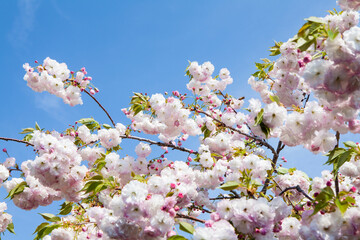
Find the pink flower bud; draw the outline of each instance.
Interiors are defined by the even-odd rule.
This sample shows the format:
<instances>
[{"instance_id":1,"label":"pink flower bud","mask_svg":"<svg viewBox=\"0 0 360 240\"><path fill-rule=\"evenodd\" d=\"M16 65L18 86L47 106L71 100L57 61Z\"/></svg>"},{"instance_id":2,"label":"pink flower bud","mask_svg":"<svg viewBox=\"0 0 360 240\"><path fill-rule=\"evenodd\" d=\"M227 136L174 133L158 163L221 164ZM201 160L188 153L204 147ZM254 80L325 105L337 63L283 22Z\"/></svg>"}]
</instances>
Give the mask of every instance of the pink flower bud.
<instances>
[{"instance_id":1,"label":"pink flower bud","mask_svg":"<svg viewBox=\"0 0 360 240\"><path fill-rule=\"evenodd\" d=\"M185 196L181 193L179 193L178 196L179 198L183 198Z\"/></svg>"},{"instance_id":2,"label":"pink flower bud","mask_svg":"<svg viewBox=\"0 0 360 240\"><path fill-rule=\"evenodd\" d=\"M170 186L171 189L175 189L176 188L176 184L175 183L171 183Z\"/></svg>"},{"instance_id":3,"label":"pink flower bud","mask_svg":"<svg viewBox=\"0 0 360 240\"><path fill-rule=\"evenodd\" d=\"M7 151L6 147L5 149L4 147L2 151L6 153Z\"/></svg>"},{"instance_id":4,"label":"pink flower bud","mask_svg":"<svg viewBox=\"0 0 360 240\"><path fill-rule=\"evenodd\" d=\"M311 55L310 54L306 54L306 55L303 60L304 63L309 63L312 59Z\"/></svg>"},{"instance_id":5,"label":"pink flower bud","mask_svg":"<svg viewBox=\"0 0 360 240\"><path fill-rule=\"evenodd\" d=\"M85 67L83 67L83 69L82 67L80 71L84 73L86 76L87 73Z\"/></svg>"},{"instance_id":6,"label":"pink flower bud","mask_svg":"<svg viewBox=\"0 0 360 240\"><path fill-rule=\"evenodd\" d=\"M205 226L208 227L212 227L212 226L214 222L211 220L209 220L205 222Z\"/></svg>"},{"instance_id":7,"label":"pink flower bud","mask_svg":"<svg viewBox=\"0 0 360 240\"><path fill-rule=\"evenodd\" d=\"M213 212L213 214L212 212L210 216L213 221L215 221L215 222L220 220L221 219L219 213L215 212Z\"/></svg>"},{"instance_id":8,"label":"pink flower bud","mask_svg":"<svg viewBox=\"0 0 360 240\"><path fill-rule=\"evenodd\" d=\"M171 208L171 210L170 208L168 212L171 217L175 217L176 213L177 212L173 209L175 208Z\"/></svg>"}]
</instances>

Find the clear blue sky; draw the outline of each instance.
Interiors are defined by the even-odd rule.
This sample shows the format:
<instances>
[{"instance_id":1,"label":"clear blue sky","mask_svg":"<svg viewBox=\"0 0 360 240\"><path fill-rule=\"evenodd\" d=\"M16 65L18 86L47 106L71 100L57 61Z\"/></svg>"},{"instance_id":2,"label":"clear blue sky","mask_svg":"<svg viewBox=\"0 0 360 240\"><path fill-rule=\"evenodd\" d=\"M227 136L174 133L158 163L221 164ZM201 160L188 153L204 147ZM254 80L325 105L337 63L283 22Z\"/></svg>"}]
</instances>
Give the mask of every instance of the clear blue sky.
<instances>
[{"instance_id":1,"label":"clear blue sky","mask_svg":"<svg viewBox=\"0 0 360 240\"><path fill-rule=\"evenodd\" d=\"M33 126L36 120L42 128L61 131L80 118L92 116L101 122L108 123L107 118L87 96L83 97L84 105L73 107L63 104L62 100L45 93L40 94L32 91L23 80L22 64L26 62L33 64L34 60L41 61L48 56L61 62L66 62L69 68L76 71L85 66L94 83L101 90L97 96L117 122L127 122L120 109L128 105L132 92L155 93L176 90L184 92L187 78L183 76L188 60L201 62L210 61L215 65L216 71L223 67L228 67L235 81L229 88L230 93L239 97L244 96L248 99L257 95L251 92L246 80L254 70L254 62L268 55L268 47L272 45L274 40L285 41L294 35L304 22L303 19L310 16L326 16L326 11L336 7L335 0L270 1L266 0L251 1L229 0L223 1L207 0L107 1L8 0L0 2L0 42L1 48L0 63L2 67L0 100L1 104L0 136L6 137L21 138L19 134L22 128ZM8 213L13 214L16 236L8 234L3 239L32 239L31 234L42 219L37 212L56 212L58 206L27 211L18 210L7 200L9 207ZM289 166L297 166L301 169L309 171L311 176L318 175L325 160L318 157L314 159L301 148L288 150ZM6 147L12 156L16 157L18 163L34 158L32 151L19 144L0 142L0 148ZM6 196L3 189L0 193L1 200ZM0 153L0 161L5 160L5 155Z\"/></svg>"}]
</instances>

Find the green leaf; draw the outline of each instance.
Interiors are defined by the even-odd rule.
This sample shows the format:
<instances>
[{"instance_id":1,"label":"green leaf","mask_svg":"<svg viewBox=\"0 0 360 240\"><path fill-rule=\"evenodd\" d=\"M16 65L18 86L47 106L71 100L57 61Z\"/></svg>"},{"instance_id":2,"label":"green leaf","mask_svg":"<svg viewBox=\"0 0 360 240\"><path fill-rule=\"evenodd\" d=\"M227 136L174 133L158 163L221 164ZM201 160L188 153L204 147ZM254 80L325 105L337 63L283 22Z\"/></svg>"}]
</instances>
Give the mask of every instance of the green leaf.
<instances>
[{"instance_id":1,"label":"green leaf","mask_svg":"<svg viewBox=\"0 0 360 240\"><path fill-rule=\"evenodd\" d=\"M103 127L107 129L110 129L112 127L108 124L103 124Z\"/></svg>"},{"instance_id":2,"label":"green leaf","mask_svg":"<svg viewBox=\"0 0 360 240\"><path fill-rule=\"evenodd\" d=\"M10 199L13 199L14 196L23 192L25 188L26 186L27 188L27 183L24 181L20 183L11 190L5 199L10 197Z\"/></svg>"},{"instance_id":3,"label":"green leaf","mask_svg":"<svg viewBox=\"0 0 360 240\"><path fill-rule=\"evenodd\" d=\"M205 139L210 136L211 132L207 127L205 123L201 128L201 132L202 131L204 135L204 139Z\"/></svg>"},{"instance_id":4,"label":"green leaf","mask_svg":"<svg viewBox=\"0 0 360 240\"><path fill-rule=\"evenodd\" d=\"M102 175L96 175L94 176L89 179L90 181L97 180L103 180L104 179Z\"/></svg>"},{"instance_id":5,"label":"green leaf","mask_svg":"<svg viewBox=\"0 0 360 240\"><path fill-rule=\"evenodd\" d=\"M13 222L12 222L8 224L7 229L8 231L14 234L15 234L14 227L14 226Z\"/></svg>"},{"instance_id":6,"label":"green leaf","mask_svg":"<svg viewBox=\"0 0 360 240\"><path fill-rule=\"evenodd\" d=\"M100 184L104 184L103 183L102 181L91 181L87 182L82 190L86 192L84 193L87 193L94 192L94 191Z\"/></svg>"},{"instance_id":7,"label":"green leaf","mask_svg":"<svg viewBox=\"0 0 360 240\"><path fill-rule=\"evenodd\" d=\"M263 120L264 109L261 109L257 116L255 117L255 121L254 126L260 125L260 124Z\"/></svg>"},{"instance_id":8,"label":"green leaf","mask_svg":"<svg viewBox=\"0 0 360 240\"><path fill-rule=\"evenodd\" d=\"M328 29L327 32L328 38L332 40L334 40L337 36L339 33L338 31L334 31L330 29Z\"/></svg>"},{"instance_id":9,"label":"green leaf","mask_svg":"<svg viewBox=\"0 0 360 240\"><path fill-rule=\"evenodd\" d=\"M77 121L77 122L82 124L86 126L88 129L93 131L99 128L100 128L100 124L92 118L83 118Z\"/></svg>"},{"instance_id":10,"label":"green leaf","mask_svg":"<svg viewBox=\"0 0 360 240\"><path fill-rule=\"evenodd\" d=\"M59 224L54 224L46 226L45 227L39 230L37 236L35 238L36 240L40 240L41 239L52 232L55 229L61 227L61 225Z\"/></svg>"},{"instance_id":11,"label":"green leaf","mask_svg":"<svg viewBox=\"0 0 360 240\"><path fill-rule=\"evenodd\" d=\"M267 138L270 133L270 129L267 125L262 122L260 123L260 127L263 133L265 134L266 138Z\"/></svg>"},{"instance_id":12,"label":"green leaf","mask_svg":"<svg viewBox=\"0 0 360 240\"><path fill-rule=\"evenodd\" d=\"M357 144L351 141L347 141L342 144L346 145L344 146L350 148L354 148L358 147Z\"/></svg>"},{"instance_id":13,"label":"green leaf","mask_svg":"<svg viewBox=\"0 0 360 240\"><path fill-rule=\"evenodd\" d=\"M28 142L32 139L33 135L31 134L26 135L23 139L23 140Z\"/></svg>"},{"instance_id":14,"label":"green leaf","mask_svg":"<svg viewBox=\"0 0 360 240\"><path fill-rule=\"evenodd\" d=\"M283 175L289 172L289 169L282 167L280 167L276 169L277 173Z\"/></svg>"},{"instance_id":15,"label":"green leaf","mask_svg":"<svg viewBox=\"0 0 360 240\"><path fill-rule=\"evenodd\" d=\"M44 222L40 224L36 229L33 234L34 234L42 229L48 225L50 224L48 222Z\"/></svg>"},{"instance_id":16,"label":"green leaf","mask_svg":"<svg viewBox=\"0 0 360 240\"><path fill-rule=\"evenodd\" d=\"M350 160L352 156L353 151L351 150L349 150L339 155L337 159L339 159L335 162L334 163L334 172L337 173L337 172L342 165L346 162L350 161Z\"/></svg>"},{"instance_id":17,"label":"green leaf","mask_svg":"<svg viewBox=\"0 0 360 240\"><path fill-rule=\"evenodd\" d=\"M276 95L270 95L269 97L271 101L276 102L279 106L280 104L280 100L278 96Z\"/></svg>"},{"instance_id":18,"label":"green leaf","mask_svg":"<svg viewBox=\"0 0 360 240\"><path fill-rule=\"evenodd\" d=\"M308 29L311 25L312 24L308 22L304 24L299 30L297 34L297 37L302 37L306 36L306 30L308 30Z\"/></svg>"},{"instance_id":19,"label":"green leaf","mask_svg":"<svg viewBox=\"0 0 360 240\"><path fill-rule=\"evenodd\" d=\"M46 220L52 222L56 222L61 221L61 218L53 214L47 213L38 213Z\"/></svg>"},{"instance_id":20,"label":"green leaf","mask_svg":"<svg viewBox=\"0 0 360 240\"><path fill-rule=\"evenodd\" d=\"M334 201L335 203L335 204L339 209L342 214L343 215L346 211L349 206L347 202L341 202L338 198Z\"/></svg>"},{"instance_id":21,"label":"green leaf","mask_svg":"<svg viewBox=\"0 0 360 240\"><path fill-rule=\"evenodd\" d=\"M305 40L305 42L300 42L300 43L299 45L299 41L297 45L300 50L302 51L306 51L311 45L316 44L316 38L312 38L312 39Z\"/></svg>"},{"instance_id":22,"label":"green leaf","mask_svg":"<svg viewBox=\"0 0 360 240\"><path fill-rule=\"evenodd\" d=\"M304 20L311 22L320 23L321 24L325 24L325 21L321 18L316 17L312 16L312 17L307 18Z\"/></svg>"},{"instance_id":23,"label":"green leaf","mask_svg":"<svg viewBox=\"0 0 360 240\"><path fill-rule=\"evenodd\" d=\"M237 182L233 181L228 181L230 182L227 182L220 186L218 188L222 189L226 191L230 191L235 189L239 187L241 185Z\"/></svg>"},{"instance_id":24,"label":"green leaf","mask_svg":"<svg viewBox=\"0 0 360 240\"><path fill-rule=\"evenodd\" d=\"M134 96L132 96L130 104L131 104L130 109L134 112L134 116L138 114L140 112L149 108L150 106L148 101L149 97L147 96L145 96L140 93L135 93L134 91Z\"/></svg>"},{"instance_id":25,"label":"green leaf","mask_svg":"<svg viewBox=\"0 0 360 240\"><path fill-rule=\"evenodd\" d=\"M175 235L173 236L172 236L166 239L169 240L186 240L188 239L180 235Z\"/></svg>"},{"instance_id":26,"label":"green leaf","mask_svg":"<svg viewBox=\"0 0 360 240\"><path fill-rule=\"evenodd\" d=\"M179 229L183 231L188 233L193 234L193 233L195 230L192 224L185 222L179 222Z\"/></svg>"},{"instance_id":27,"label":"green leaf","mask_svg":"<svg viewBox=\"0 0 360 240\"><path fill-rule=\"evenodd\" d=\"M71 211L73 207L73 203L71 202L64 202L61 206L61 208L59 214L60 215L68 215Z\"/></svg>"},{"instance_id":28,"label":"green leaf","mask_svg":"<svg viewBox=\"0 0 360 240\"><path fill-rule=\"evenodd\" d=\"M36 130L42 131L41 130L41 129L37 122L35 122L35 126Z\"/></svg>"},{"instance_id":29,"label":"green leaf","mask_svg":"<svg viewBox=\"0 0 360 240\"><path fill-rule=\"evenodd\" d=\"M107 184L103 183L100 184L95 188L93 192L94 192L94 194L98 193L106 189L107 189Z\"/></svg>"},{"instance_id":30,"label":"green leaf","mask_svg":"<svg viewBox=\"0 0 360 240\"><path fill-rule=\"evenodd\" d=\"M280 48L283 43L281 42L276 42L275 40L275 45L268 50L271 52L270 56L275 56L280 54L281 52L280 53ZM270 68L269 71L271 71Z\"/></svg>"},{"instance_id":31,"label":"green leaf","mask_svg":"<svg viewBox=\"0 0 360 240\"><path fill-rule=\"evenodd\" d=\"M322 189L322 191L316 196L315 201L319 202L315 205L315 207L314 211L311 216L315 215L318 212L324 208L328 205L330 200L334 198L334 193L330 186L329 188L328 185L326 188Z\"/></svg>"},{"instance_id":32,"label":"green leaf","mask_svg":"<svg viewBox=\"0 0 360 240\"><path fill-rule=\"evenodd\" d=\"M174 195L174 192L168 192L166 196L166 197L170 197Z\"/></svg>"},{"instance_id":33,"label":"green leaf","mask_svg":"<svg viewBox=\"0 0 360 240\"><path fill-rule=\"evenodd\" d=\"M33 128L24 128L26 129L22 129L22 132L19 133L22 134L32 133L36 130Z\"/></svg>"}]
</instances>

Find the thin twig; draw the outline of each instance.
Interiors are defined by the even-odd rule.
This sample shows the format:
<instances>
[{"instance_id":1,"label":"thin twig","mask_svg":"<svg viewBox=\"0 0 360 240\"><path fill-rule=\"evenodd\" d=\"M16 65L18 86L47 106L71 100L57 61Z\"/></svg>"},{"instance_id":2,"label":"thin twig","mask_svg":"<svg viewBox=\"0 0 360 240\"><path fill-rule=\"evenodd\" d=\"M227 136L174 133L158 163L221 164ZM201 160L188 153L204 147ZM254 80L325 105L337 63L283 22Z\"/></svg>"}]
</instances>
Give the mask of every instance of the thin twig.
<instances>
[{"instance_id":1,"label":"thin twig","mask_svg":"<svg viewBox=\"0 0 360 240\"><path fill-rule=\"evenodd\" d=\"M336 195L338 198L339 188L339 183L338 176L338 172L336 172L335 175L335 189ZM336 137L337 143L334 149L338 148L339 146L340 134L338 130L336 133Z\"/></svg>"},{"instance_id":2,"label":"thin twig","mask_svg":"<svg viewBox=\"0 0 360 240\"><path fill-rule=\"evenodd\" d=\"M88 212L86 210L80 202L77 202L78 205L86 212Z\"/></svg>"},{"instance_id":3,"label":"thin twig","mask_svg":"<svg viewBox=\"0 0 360 240\"><path fill-rule=\"evenodd\" d=\"M182 218L191 220L196 221L201 223L205 223L205 220L199 219L195 217L190 216L181 214L179 213L177 213L175 217L178 218Z\"/></svg>"},{"instance_id":4,"label":"thin twig","mask_svg":"<svg viewBox=\"0 0 360 240\"><path fill-rule=\"evenodd\" d=\"M303 102L305 100L304 104L304 108L305 108L310 96L310 94L308 94L306 98L303 99Z\"/></svg>"},{"instance_id":5,"label":"thin twig","mask_svg":"<svg viewBox=\"0 0 360 240\"><path fill-rule=\"evenodd\" d=\"M240 195L234 190L229 191L234 194L237 198L240 198Z\"/></svg>"},{"instance_id":6,"label":"thin twig","mask_svg":"<svg viewBox=\"0 0 360 240\"><path fill-rule=\"evenodd\" d=\"M88 94L102 109L107 115L114 127L116 126L113 120L107 111L94 96L93 96L85 89L84 88L84 92Z\"/></svg>"},{"instance_id":7,"label":"thin twig","mask_svg":"<svg viewBox=\"0 0 360 240\"><path fill-rule=\"evenodd\" d=\"M298 213L298 210L290 199L288 195L285 196L288 201L296 213ZM282 192L283 190L282 189L277 182L273 179L273 181L275 184L277 188L280 188L278 189Z\"/></svg>"},{"instance_id":8,"label":"thin twig","mask_svg":"<svg viewBox=\"0 0 360 240\"><path fill-rule=\"evenodd\" d=\"M197 110L198 113L201 113L211 118L215 121L219 123L220 125L229 129L240 134L256 141L261 145L265 146L266 147L275 155L276 153L275 149L268 143L264 140L256 136L254 136L244 133L239 130L227 125L209 114L209 113L204 112L200 110Z\"/></svg>"},{"instance_id":9,"label":"thin twig","mask_svg":"<svg viewBox=\"0 0 360 240\"><path fill-rule=\"evenodd\" d=\"M89 145L96 144L94 143L98 142L98 140L94 141L92 141L86 144L82 145L78 147L78 150Z\"/></svg>"},{"instance_id":10,"label":"thin twig","mask_svg":"<svg viewBox=\"0 0 360 240\"><path fill-rule=\"evenodd\" d=\"M282 141L279 141L276 152L274 153L272 161L272 167L273 169L269 174L266 179L263 187L261 191L265 196L267 189L270 182L270 177L275 170L276 169L276 165L279 155L281 151L285 146L286 145L283 145Z\"/></svg>"},{"instance_id":11,"label":"thin twig","mask_svg":"<svg viewBox=\"0 0 360 240\"><path fill-rule=\"evenodd\" d=\"M0 137L0 140L9 141L17 142L26 144L27 145L34 146L34 145L26 141L17 139L10 138Z\"/></svg>"},{"instance_id":12,"label":"thin twig","mask_svg":"<svg viewBox=\"0 0 360 240\"><path fill-rule=\"evenodd\" d=\"M175 145L171 143L158 142L148 139L135 136L125 135L120 135L121 138L128 139L132 139L140 141L147 142L153 145L156 145L165 147L169 147L173 149L176 149L182 151L187 152L191 154L198 154L198 152L193 150L178 146Z\"/></svg>"},{"instance_id":13,"label":"thin twig","mask_svg":"<svg viewBox=\"0 0 360 240\"><path fill-rule=\"evenodd\" d=\"M281 191L279 195L281 196L283 194L287 191L290 190L294 190L292 189L296 190L301 193L307 198L311 201L314 201L314 199L310 197L306 192L305 194L305 191L301 189L301 188L298 184L297 186L289 187L285 188L282 192Z\"/></svg>"},{"instance_id":14,"label":"thin twig","mask_svg":"<svg viewBox=\"0 0 360 240\"><path fill-rule=\"evenodd\" d=\"M221 197L209 198L209 200L216 200L231 199L239 199L239 197L235 196L223 196Z\"/></svg>"}]
</instances>

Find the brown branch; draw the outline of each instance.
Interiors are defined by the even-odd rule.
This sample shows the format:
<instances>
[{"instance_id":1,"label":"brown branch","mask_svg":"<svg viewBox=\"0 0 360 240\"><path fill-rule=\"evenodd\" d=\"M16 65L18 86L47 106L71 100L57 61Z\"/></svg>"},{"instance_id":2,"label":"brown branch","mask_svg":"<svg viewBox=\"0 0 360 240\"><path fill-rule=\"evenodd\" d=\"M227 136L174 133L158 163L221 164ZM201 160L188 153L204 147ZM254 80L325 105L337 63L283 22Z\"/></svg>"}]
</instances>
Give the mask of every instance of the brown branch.
<instances>
[{"instance_id":1,"label":"brown branch","mask_svg":"<svg viewBox=\"0 0 360 240\"><path fill-rule=\"evenodd\" d=\"M269 173L266 179L263 187L261 191L265 196L267 189L270 182L270 178L272 174L275 170L276 169L276 165L279 155L280 151L286 146L282 144L282 141L279 141L276 152L274 153L272 161L272 166L273 170Z\"/></svg>"},{"instance_id":2,"label":"brown branch","mask_svg":"<svg viewBox=\"0 0 360 240\"><path fill-rule=\"evenodd\" d=\"M95 97L90 94L85 88L84 91L84 92L88 94L102 109L107 115L114 127L116 126L113 120L109 114L106 110Z\"/></svg>"},{"instance_id":3,"label":"brown branch","mask_svg":"<svg viewBox=\"0 0 360 240\"><path fill-rule=\"evenodd\" d=\"M339 183L338 176L338 172L336 172L335 175L335 189L336 195L338 198L339 190ZM337 130L336 135L336 137L337 143L334 149L338 148L339 146L340 134Z\"/></svg>"},{"instance_id":4,"label":"brown branch","mask_svg":"<svg viewBox=\"0 0 360 240\"><path fill-rule=\"evenodd\" d=\"M34 146L34 145L26 141L17 139L9 138L0 137L0 140L9 141L17 142L26 144L27 145Z\"/></svg>"},{"instance_id":5,"label":"brown branch","mask_svg":"<svg viewBox=\"0 0 360 240\"><path fill-rule=\"evenodd\" d=\"M256 136L254 136L241 132L241 131L230 126L227 126L226 124L215 118L208 113L204 112L200 110L195 110L199 113L201 113L211 118L222 126L227 128L242 135L247 137L256 141L261 145L267 147L274 155L277 154L274 148L268 143L264 140Z\"/></svg>"},{"instance_id":6,"label":"brown branch","mask_svg":"<svg viewBox=\"0 0 360 240\"><path fill-rule=\"evenodd\" d=\"M292 187L288 187L283 190L282 189L282 193L281 191L279 195L280 195L280 196L286 192L286 191L295 189L296 190L301 193L307 198L311 201L314 201L314 199L310 197L306 192L305 194L305 191L301 189L299 185Z\"/></svg>"},{"instance_id":7,"label":"brown branch","mask_svg":"<svg viewBox=\"0 0 360 240\"><path fill-rule=\"evenodd\" d=\"M89 145L91 145L96 143L100 140L95 140L97 141L92 141L86 144L82 145L78 147L78 150Z\"/></svg>"},{"instance_id":8,"label":"brown branch","mask_svg":"<svg viewBox=\"0 0 360 240\"><path fill-rule=\"evenodd\" d=\"M171 143L158 142L148 139L135 136L125 135L120 135L121 138L128 139L132 139L149 143L153 145L161 146L165 147L169 147L173 149L176 149L182 151L187 152L191 154L198 154L198 152L193 150L178 146L175 145Z\"/></svg>"},{"instance_id":9,"label":"brown branch","mask_svg":"<svg viewBox=\"0 0 360 240\"><path fill-rule=\"evenodd\" d=\"M199 219L195 217L185 215L178 213L177 213L175 217L176 218L182 218L191 220L199 222L204 224L205 222L205 220Z\"/></svg>"},{"instance_id":10,"label":"brown branch","mask_svg":"<svg viewBox=\"0 0 360 240\"><path fill-rule=\"evenodd\" d=\"M293 203L290 199L288 195L285 196L288 201L296 213L298 213L298 211L294 204ZM275 182L276 187L280 189L280 191L284 191L282 189L277 182L273 179L274 184Z\"/></svg>"},{"instance_id":11,"label":"brown branch","mask_svg":"<svg viewBox=\"0 0 360 240\"><path fill-rule=\"evenodd\" d=\"M80 202L77 202L78 205L86 212L88 212L86 210Z\"/></svg>"},{"instance_id":12,"label":"brown branch","mask_svg":"<svg viewBox=\"0 0 360 240\"><path fill-rule=\"evenodd\" d=\"M223 196L221 197L209 198L209 200L216 200L231 199L239 199L239 197L235 196Z\"/></svg>"}]
</instances>

